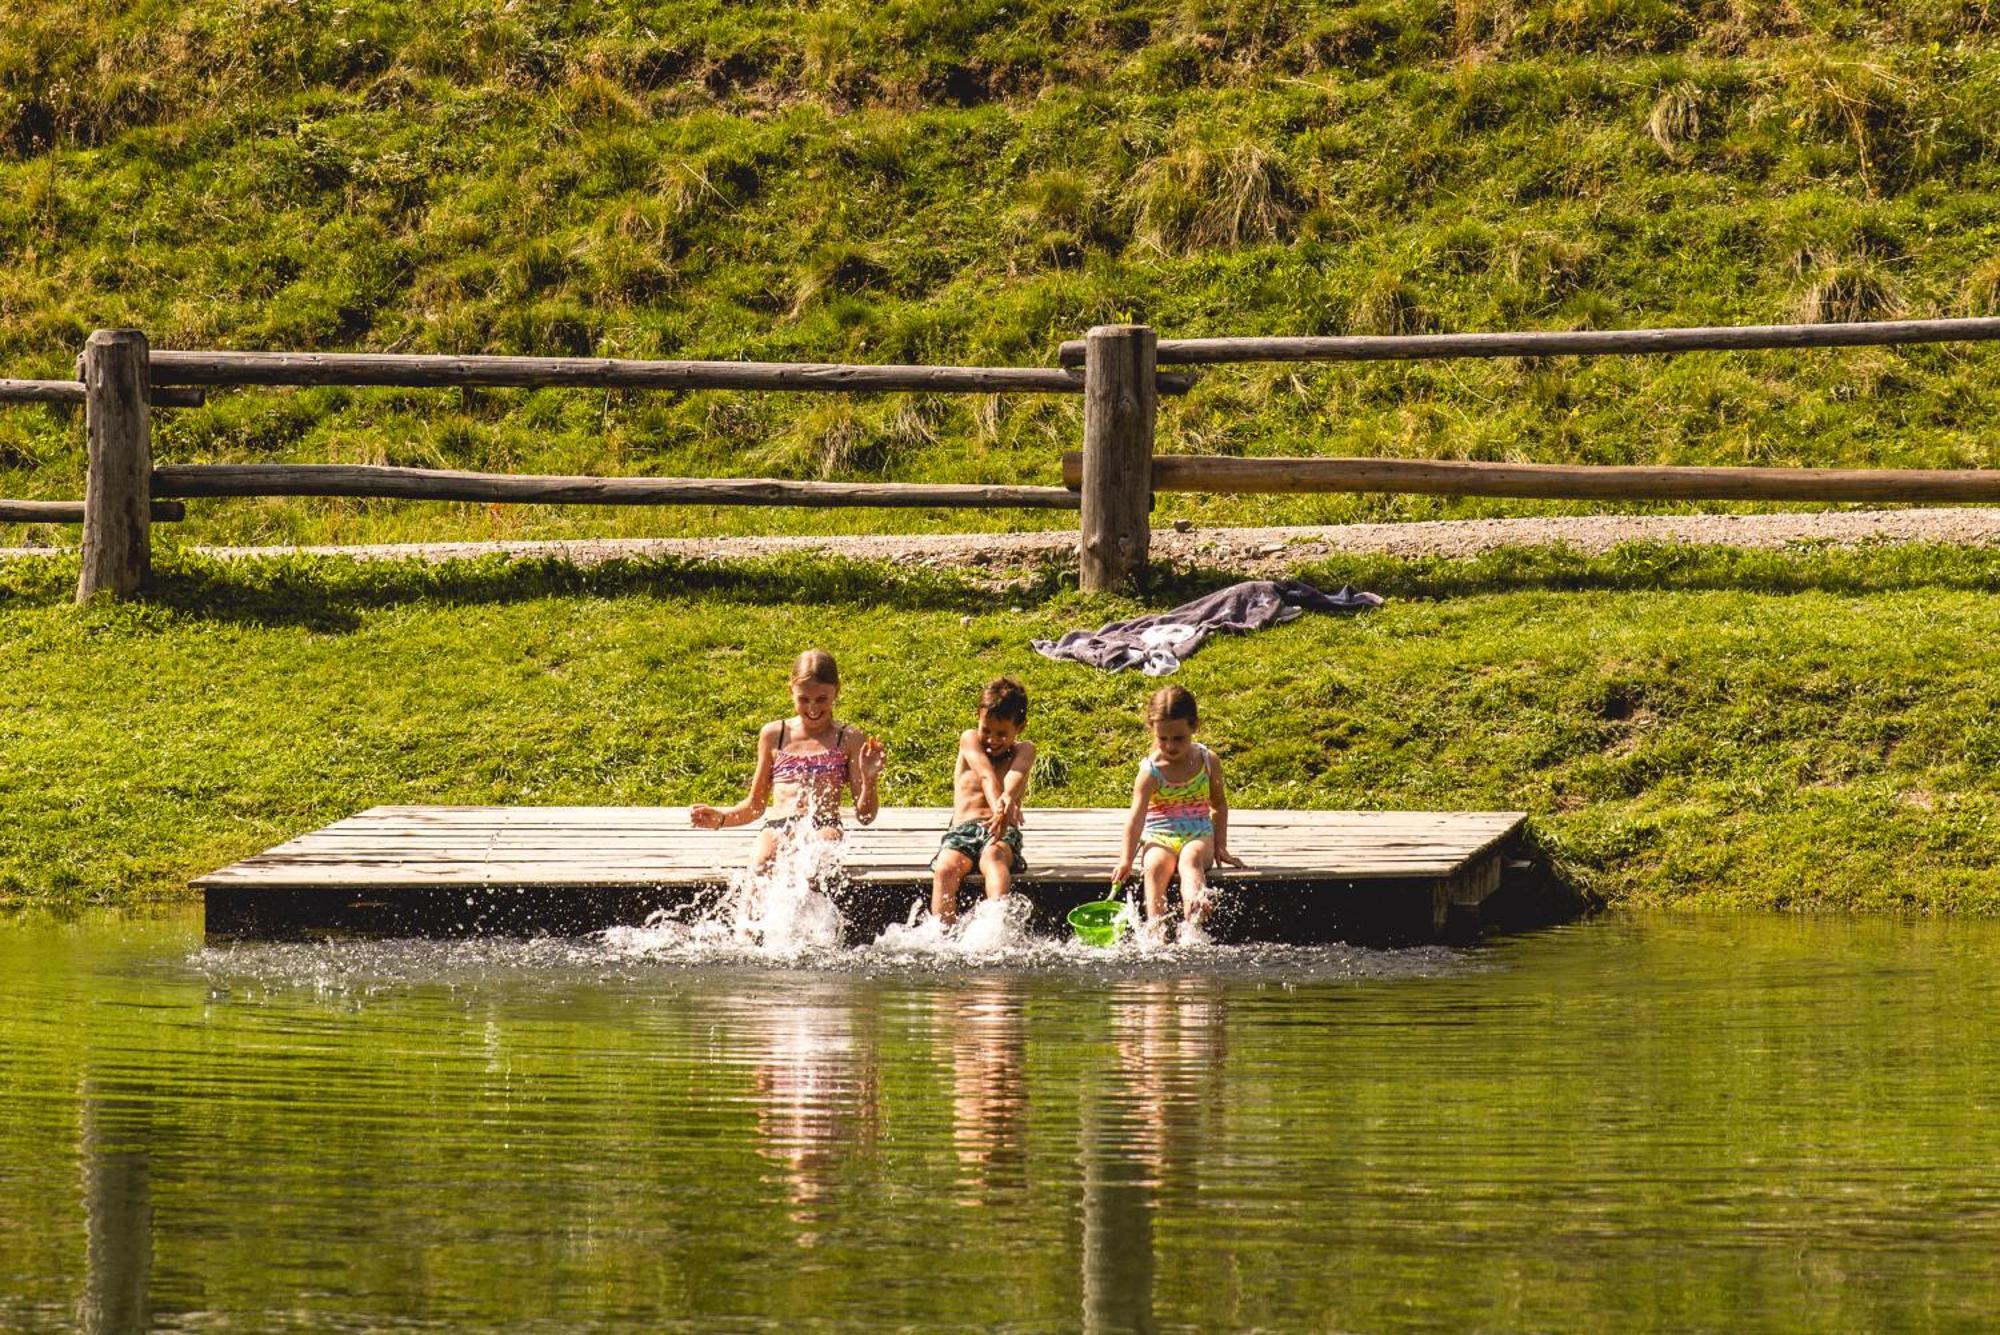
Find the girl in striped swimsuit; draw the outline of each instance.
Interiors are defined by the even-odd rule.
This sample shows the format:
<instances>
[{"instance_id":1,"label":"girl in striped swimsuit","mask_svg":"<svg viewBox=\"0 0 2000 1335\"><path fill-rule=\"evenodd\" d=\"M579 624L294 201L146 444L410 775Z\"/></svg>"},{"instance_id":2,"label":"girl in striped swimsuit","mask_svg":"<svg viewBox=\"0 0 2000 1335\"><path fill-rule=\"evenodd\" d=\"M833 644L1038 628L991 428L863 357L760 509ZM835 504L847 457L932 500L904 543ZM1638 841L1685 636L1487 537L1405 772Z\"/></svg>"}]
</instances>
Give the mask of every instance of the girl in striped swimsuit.
<instances>
[{"instance_id":1,"label":"girl in striped swimsuit","mask_svg":"<svg viewBox=\"0 0 2000 1335\"><path fill-rule=\"evenodd\" d=\"M713 829L750 823L770 811L777 813L765 820L753 854L753 868L760 873L768 869L785 841L806 830L828 840L842 837L840 806L843 789L853 786L855 817L864 824L872 822L877 812L877 782L885 764L882 742L835 720L832 713L840 688L838 669L830 653L809 649L795 661L790 685L796 716L764 725L759 734L757 764L746 800L728 809L696 804L689 813L695 827Z\"/></svg>"},{"instance_id":2,"label":"girl in striped swimsuit","mask_svg":"<svg viewBox=\"0 0 2000 1335\"><path fill-rule=\"evenodd\" d=\"M1178 872L1183 916L1182 941L1205 941L1205 922L1213 900L1207 876L1215 863L1240 867L1245 864L1227 850L1227 800L1218 756L1192 738L1200 723L1193 693L1178 685L1162 688L1149 699L1147 718L1155 746L1138 769L1122 852L1112 878L1121 885L1132 873L1135 859L1141 856L1148 930L1157 936L1164 931L1168 886Z\"/></svg>"}]
</instances>

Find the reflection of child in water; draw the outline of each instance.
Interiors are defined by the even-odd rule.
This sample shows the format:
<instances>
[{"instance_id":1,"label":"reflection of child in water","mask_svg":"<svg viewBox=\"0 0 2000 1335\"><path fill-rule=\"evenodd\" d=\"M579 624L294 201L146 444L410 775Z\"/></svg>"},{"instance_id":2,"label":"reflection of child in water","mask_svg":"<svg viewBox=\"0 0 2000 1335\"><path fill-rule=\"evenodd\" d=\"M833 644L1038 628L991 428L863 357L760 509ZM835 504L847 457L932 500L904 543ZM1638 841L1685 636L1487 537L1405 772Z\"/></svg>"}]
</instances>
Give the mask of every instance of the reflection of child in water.
<instances>
[{"instance_id":1,"label":"reflection of child in water","mask_svg":"<svg viewBox=\"0 0 2000 1335\"><path fill-rule=\"evenodd\" d=\"M752 867L760 873L768 870L783 845L808 831L829 840L842 838L840 807L842 790L852 783L856 818L865 825L875 820L878 802L876 785L885 763L882 742L835 720L832 710L840 692L839 669L830 653L809 649L797 658L789 681L795 716L765 724L759 734L756 766L746 800L728 809L698 804L691 809L691 822L699 828L712 829L745 824L773 810L777 813L765 821L753 852Z\"/></svg>"},{"instance_id":2,"label":"reflection of child in water","mask_svg":"<svg viewBox=\"0 0 2000 1335\"><path fill-rule=\"evenodd\" d=\"M1005 676L990 681L982 693L975 727L961 733L954 769L954 823L944 836L933 864L933 915L945 925L955 921L958 893L964 877L977 867L983 878L986 898L999 900L1009 892L1012 876L1026 865L1021 852L1021 806L1035 757L1034 745L1019 736L1027 720L1028 698L1021 684Z\"/></svg>"},{"instance_id":3,"label":"reflection of child in water","mask_svg":"<svg viewBox=\"0 0 2000 1335\"><path fill-rule=\"evenodd\" d=\"M1176 684L1157 691L1148 701L1147 719L1153 740L1153 748L1138 770L1121 854L1112 879L1120 884L1132 873L1135 856L1142 856L1147 926L1153 932L1164 930L1168 886L1178 872L1185 939L1201 940L1212 900L1208 877L1214 863L1242 867L1244 862L1227 851L1228 806L1219 757L1192 738L1200 724L1195 697Z\"/></svg>"}]
</instances>

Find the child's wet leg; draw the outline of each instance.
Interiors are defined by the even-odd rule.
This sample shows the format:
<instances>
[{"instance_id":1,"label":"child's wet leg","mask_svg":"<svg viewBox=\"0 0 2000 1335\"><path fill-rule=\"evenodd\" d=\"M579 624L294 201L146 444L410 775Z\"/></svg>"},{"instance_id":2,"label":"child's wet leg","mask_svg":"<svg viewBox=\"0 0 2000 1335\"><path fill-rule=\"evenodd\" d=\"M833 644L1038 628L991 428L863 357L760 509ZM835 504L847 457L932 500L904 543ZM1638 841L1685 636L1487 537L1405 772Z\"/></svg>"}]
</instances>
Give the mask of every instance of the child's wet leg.
<instances>
[{"instance_id":1,"label":"child's wet leg","mask_svg":"<svg viewBox=\"0 0 2000 1335\"><path fill-rule=\"evenodd\" d=\"M932 914L941 924L950 925L955 921L958 893L963 880L972 868L972 861L956 849L948 849L940 853L934 864L933 875Z\"/></svg>"},{"instance_id":2,"label":"child's wet leg","mask_svg":"<svg viewBox=\"0 0 2000 1335\"><path fill-rule=\"evenodd\" d=\"M1013 871L1013 852L1009 846L997 839L987 844L981 855L980 864L985 896L988 900L1004 898L1010 890Z\"/></svg>"},{"instance_id":3,"label":"child's wet leg","mask_svg":"<svg viewBox=\"0 0 2000 1335\"><path fill-rule=\"evenodd\" d=\"M1147 845L1144 849L1143 871L1146 919L1149 927L1163 925L1167 912L1167 889L1175 871L1176 857L1172 851L1159 845Z\"/></svg>"},{"instance_id":4,"label":"child's wet leg","mask_svg":"<svg viewBox=\"0 0 2000 1335\"><path fill-rule=\"evenodd\" d=\"M1213 895L1208 878L1213 859L1211 842L1205 838L1192 841L1181 850L1178 861L1183 915L1189 928L1198 933L1205 932L1207 919L1213 902Z\"/></svg>"}]
</instances>

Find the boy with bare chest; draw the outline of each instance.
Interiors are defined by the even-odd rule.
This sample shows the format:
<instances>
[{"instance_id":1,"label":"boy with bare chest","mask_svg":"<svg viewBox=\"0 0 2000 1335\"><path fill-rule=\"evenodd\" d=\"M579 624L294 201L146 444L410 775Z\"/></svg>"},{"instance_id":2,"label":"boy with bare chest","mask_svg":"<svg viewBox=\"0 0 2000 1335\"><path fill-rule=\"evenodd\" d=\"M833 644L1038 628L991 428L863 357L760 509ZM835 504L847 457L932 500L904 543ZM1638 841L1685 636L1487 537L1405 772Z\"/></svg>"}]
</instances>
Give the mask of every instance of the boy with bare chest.
<instances>
[{"instance_id":1,"label":"boy with bare chest","mask_svg":"<svg viewBox=\"0 0 2000 1335\"><path fill-rule=\"evenodd\" d=\"M962 732L954 765L954 823L944 836L933 864L932 914L945 925L955 921L958 895L963 879L976 867L980 871L988 900L1007 895L1013 875L1025 866L1021 853L1021 802L1027 787L1035 753L1034 745L1020 736L1027 719L1027 695L1021 684L1005 676L991 681L982 691L977 726Z\"/></svg>"}]
</instances>

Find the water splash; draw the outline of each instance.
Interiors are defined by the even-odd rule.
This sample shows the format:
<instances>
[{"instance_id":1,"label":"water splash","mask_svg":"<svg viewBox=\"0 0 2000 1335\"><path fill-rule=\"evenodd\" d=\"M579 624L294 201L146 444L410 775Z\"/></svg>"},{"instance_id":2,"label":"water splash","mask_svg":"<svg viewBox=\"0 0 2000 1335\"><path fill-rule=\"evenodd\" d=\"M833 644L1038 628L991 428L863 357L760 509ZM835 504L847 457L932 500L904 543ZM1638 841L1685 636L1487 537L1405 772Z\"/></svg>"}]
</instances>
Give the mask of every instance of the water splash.
<instances>
[{"instance_id":1,"label":"water splash","mask_svg":"<svg viewBox=\"0 0 2000 1335\"><path fill-rule=\"evenodd\" d=\"M764 871L740 870L731 874L726 889L712 899L686 907L656 911L639 927L614 927L597 937L615 953L633 955L672 953L741 954L788 961L813 952L838 950L846 924L836 898L847 884L840 840L807 835L782 841L773 862Z\"/></svg>"}]
</instances>

